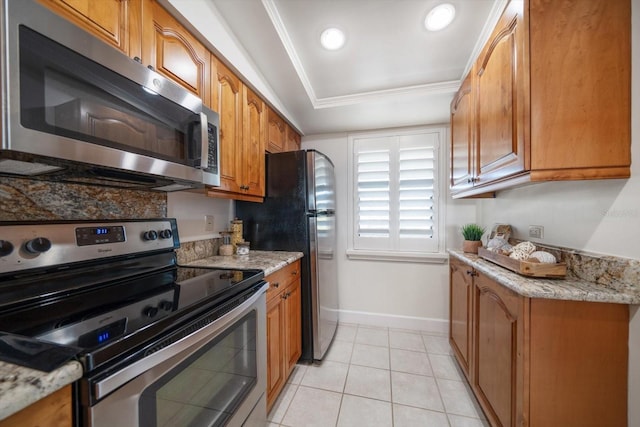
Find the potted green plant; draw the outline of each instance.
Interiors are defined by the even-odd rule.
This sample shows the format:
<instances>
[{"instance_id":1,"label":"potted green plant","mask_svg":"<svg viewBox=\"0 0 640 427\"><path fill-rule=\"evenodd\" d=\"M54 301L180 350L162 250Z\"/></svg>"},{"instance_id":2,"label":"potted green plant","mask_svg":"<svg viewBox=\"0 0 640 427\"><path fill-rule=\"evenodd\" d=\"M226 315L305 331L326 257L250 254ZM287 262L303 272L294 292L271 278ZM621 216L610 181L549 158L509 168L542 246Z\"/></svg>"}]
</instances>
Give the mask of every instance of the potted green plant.
<instances>
[{"instance_id":1,"label":"potted green plant","mask_svg":"<svg viewBox=\"0 0 640 427\"><path fill-rule=\"evenodd\" d=\"M481 238L485 231L485 228L473 223L471 224L467 224L462 227L462 234L464 238L463 247L463 252L472 253L478 253L478 248L482 246Z\"/></svg>"}]
</instances>

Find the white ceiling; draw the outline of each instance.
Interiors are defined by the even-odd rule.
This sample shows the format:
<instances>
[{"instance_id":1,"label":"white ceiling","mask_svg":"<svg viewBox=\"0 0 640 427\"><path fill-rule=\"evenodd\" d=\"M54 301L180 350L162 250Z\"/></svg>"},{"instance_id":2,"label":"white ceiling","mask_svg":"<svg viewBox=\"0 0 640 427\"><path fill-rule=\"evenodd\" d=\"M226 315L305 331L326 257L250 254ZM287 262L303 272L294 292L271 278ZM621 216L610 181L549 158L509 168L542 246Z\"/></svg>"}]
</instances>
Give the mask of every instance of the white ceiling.
<instances>
[{"instance_id":1,"label":"white ceiling","mask_svg":"<svg viewBox=\"0 0 640 427\"><path fill-rule=\"evenodd\" d=\"M251 63L280 102L289 121L306 135L448 122L450 101L460 82L497 16L504 0L208 0ZM425 16L435 5L445 1L456 6L456 17L452 24L441 32L428 32L423 25ZM318 43L321 32L329 26L338 27L346 33L346 45L337 51L327 51Z\"/></svg>"}]
</instances>

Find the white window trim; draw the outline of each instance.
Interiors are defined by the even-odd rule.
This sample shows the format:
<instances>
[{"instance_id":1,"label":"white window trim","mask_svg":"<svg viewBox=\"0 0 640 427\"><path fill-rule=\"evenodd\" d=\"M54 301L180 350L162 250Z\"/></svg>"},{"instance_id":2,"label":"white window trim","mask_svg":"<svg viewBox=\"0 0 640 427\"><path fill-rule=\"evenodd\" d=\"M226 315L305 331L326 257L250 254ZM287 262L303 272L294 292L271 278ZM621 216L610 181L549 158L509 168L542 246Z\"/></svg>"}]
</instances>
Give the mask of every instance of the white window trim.
<instances>
[{"instance_id":1,"label":"white window trim","mask_svg":"<svg viewBox=\"0 0 640 427\"><path fill-rule=\"evenodd\" d=\"M348 134L348 225L348 241L346 253L347 257L352 260L367 260L401 262L428 263L443 264L449 258L445 249L446 243L445 228L447 187L446 170L446 159L448 136L448 128L443 125L404 128L388 129L377 131L352 133ZM437 224L438 246L437 252L422 253L418 252L408 252L380 250L364 250L355 248L355 237L357 204L354 177L354 141L361 138L371 138L394 137L425 132L432 133L438 133L439 142L438 153L438 163L437 190L439 194L437 202Z\"/></svg>"}]
</instances>

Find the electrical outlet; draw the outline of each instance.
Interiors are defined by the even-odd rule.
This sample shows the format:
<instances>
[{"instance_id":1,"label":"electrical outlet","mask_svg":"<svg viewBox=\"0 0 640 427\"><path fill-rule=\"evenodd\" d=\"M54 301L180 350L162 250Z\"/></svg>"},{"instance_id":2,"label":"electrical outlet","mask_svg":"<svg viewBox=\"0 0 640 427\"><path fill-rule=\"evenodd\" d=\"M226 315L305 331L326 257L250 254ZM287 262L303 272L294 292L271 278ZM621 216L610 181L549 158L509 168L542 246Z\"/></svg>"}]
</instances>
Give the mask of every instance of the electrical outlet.
<instances>
[{"instance_id":1,"label":"electrical outlet","mask_svg":"<svg viewBox=\"0 0 640 427\"><path fill-rule=\"evenodd\" d=\"M210 232L214 231L214 216L212 215L205 215L205 222L204 231L210 231Z\"/></svg>"},{"instance_id":2,"label":"electrical outlet","mask_svg":"<svg viewBox=\"0 0 640 427\"><path fill-rule=\"evenodd\" d=\"M529 236L530 238L543 239L544 233L544 227L539 225L530 225L529 228Z\"/></svg>"}]
</instances>

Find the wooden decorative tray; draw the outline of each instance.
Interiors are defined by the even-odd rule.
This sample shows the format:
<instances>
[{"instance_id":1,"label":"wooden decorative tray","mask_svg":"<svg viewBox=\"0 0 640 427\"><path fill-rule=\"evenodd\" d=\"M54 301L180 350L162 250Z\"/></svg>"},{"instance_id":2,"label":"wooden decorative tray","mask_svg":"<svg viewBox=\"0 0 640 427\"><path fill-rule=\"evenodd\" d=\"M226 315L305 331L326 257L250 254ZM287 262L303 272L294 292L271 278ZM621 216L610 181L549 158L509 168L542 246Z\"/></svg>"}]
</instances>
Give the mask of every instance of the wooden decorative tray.
<instances>
[{"instance_id":1,"label":"wooden decorative tray","mask_svg":"<svg viewBox=\"0 0 640 427\"><path fill-rule=\"evenodd\" d=\"M523 261L513 259L508 256L492 252L482 247L478 249L478 254L480 257L516 273L530 277L553 278L566 278L566 263L562 263L548 264Z\"/></svg>"}]
</instances>

